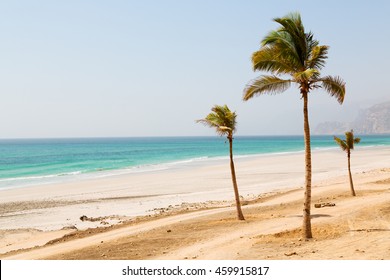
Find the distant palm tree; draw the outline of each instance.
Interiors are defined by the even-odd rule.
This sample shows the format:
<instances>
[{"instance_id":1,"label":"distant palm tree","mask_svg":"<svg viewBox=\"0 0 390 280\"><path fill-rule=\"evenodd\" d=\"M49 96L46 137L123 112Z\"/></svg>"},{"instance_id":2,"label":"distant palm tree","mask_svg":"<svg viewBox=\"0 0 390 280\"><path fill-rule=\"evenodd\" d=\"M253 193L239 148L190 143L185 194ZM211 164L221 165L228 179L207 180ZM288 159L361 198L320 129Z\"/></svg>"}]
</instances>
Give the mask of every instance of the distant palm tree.
<instances>
[{"instance_id":1,"label":"distant palm tree","mask_svg":"<svg viewBox=\"0 0 390 280\"><path fill-rule=\"evenodd\" d=\"M233 185L235 197L236 202L237 214L239 220L245 220L244 216L242 212L236 177L234 164L233 159L233 134L236 129L236 112L231 112L227 105L221 106L216 105L211 109L212 113L208 114L205 119L197 120L197 122L216 129L217 134L221 136L226 135L229 141L230 155L230 166Z\"/></svg>"},{"instance_id":2,"label":"distant palm tree","mask_svg":"<svg viewBox=\"0 0 390 280\"><path fill-rule=\"evenodd\" d=\"M304 129L305 155L305 187L303 217L303 228L304 238L312 238L310 209L311 203L311 182L312 174L311 159L310 132L308 116L308 97L309 93L312 89L323 88L332 96L336 98L340 104L343 102L345 93L345 83L341 78L329 76L321 77L320 70L324 67L329 47L324 45L319 45L318 41L314 39L312 32L306 33L299 14L293 13L281 18L277 18L273 20L281 25L279 29L272 31L262 40L260 49L252 54L252 61L254 70L270 72L273 75L263 75L251 81L245 88L243 98L246 101L257 95L281 93L288 89L293 82L298 85L303 103ZM281 75L290 76L286 79L280 78Z\"/></svg>"},{"instance_id":3,"label":"distant palm tree","mask_svg":"<svg viewBox=\"0 0 390 280\"><path fill-rule=\"evenodd\" d=\"M355 190L354 189L351 171L350 164L350 158L351 152L354 148L354 144L356 144L360 143L361 138L354 138L353 130L350 131L345 133L346 138L347 139L343 140L335 136L334 137L335 142L341 147L341 149L347 153L348 161L348 169L349 175L350 185L352 196L356 196Z\"/></svg>"}]
</instances>

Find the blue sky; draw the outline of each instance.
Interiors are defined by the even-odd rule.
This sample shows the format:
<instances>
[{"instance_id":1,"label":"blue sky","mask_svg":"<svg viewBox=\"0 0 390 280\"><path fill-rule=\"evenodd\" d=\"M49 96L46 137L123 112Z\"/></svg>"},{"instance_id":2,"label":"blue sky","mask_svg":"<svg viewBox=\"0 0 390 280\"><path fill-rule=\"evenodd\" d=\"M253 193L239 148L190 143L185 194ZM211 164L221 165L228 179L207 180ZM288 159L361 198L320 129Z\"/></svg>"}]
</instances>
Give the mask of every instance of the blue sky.
<instances>
[{"instance_id":1,"label":"blue sky","mask_svg":"<svg viewBox=\"0 0 390 280\"><path fill-rule=\"evenodd\" d=\"M302 104L297 88L293 86L283 94L258 97L247 102L242 102L242 91L248 81L263 73L253 73L251 66L251 54L259 48L259 42L269 31L278 27L271 19L295 11L300 12L307 31L312 31L321 44L330 46L328 62L322 73L341 76L347 82L347 95L343 106L320 90L312 92L309 102L311 126L313 130L320 121L351 121L361 108L389 100L388 66L390 62L389 43L390 20L387 13L390 9L388 1L228 1L187 0L167 1L16 1L0 2L0 95L0 138L63 137L166 136L184 136L213 135L213 131L196 123L196 119L203 118L214 104L226 104L238 113L238 135L302 134Z\"/></svg>"}]
</instances>

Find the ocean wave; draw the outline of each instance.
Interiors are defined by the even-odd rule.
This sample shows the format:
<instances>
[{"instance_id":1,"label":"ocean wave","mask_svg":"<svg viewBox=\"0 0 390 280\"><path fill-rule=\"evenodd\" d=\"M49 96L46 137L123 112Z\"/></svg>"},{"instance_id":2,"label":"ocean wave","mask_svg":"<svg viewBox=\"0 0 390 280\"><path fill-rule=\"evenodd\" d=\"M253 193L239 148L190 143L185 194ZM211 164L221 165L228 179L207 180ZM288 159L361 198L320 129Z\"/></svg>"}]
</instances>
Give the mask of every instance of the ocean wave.
<instances>
[{"instance_id":1,"label":"ocean wave","mask_svg":"<svg viewBox=\"0 0 390 280\"><path fill-rule=\"evenodd\" d=\"M33 176L17 177L8 178L0 179L0 183L3 182L23 181L32 180L36 180L54 178L64 176L68 176L81 174L84 172L80 171L72 171L74 172L61 173L57 174L53 174L37 176Z\"/></svg>"},{"instance_id":2,"label":"ocean wave","mask_svg":"<svg viewBox=\"0 0 390 280\"><path fill-rule=\"evenodd\" d=\"M90 174L94 178L103 178L113 176L123 175L135 173L153 172L158 171L166 170L177 167L189 165L195 163L207 161L217 159L220 157L210 157L206 156L204 157L199 157L188 159L169 162L150 164L144 164L123 168L108 170L103 172L95 173L94 175Z\"/></svg>"}]
</instances>

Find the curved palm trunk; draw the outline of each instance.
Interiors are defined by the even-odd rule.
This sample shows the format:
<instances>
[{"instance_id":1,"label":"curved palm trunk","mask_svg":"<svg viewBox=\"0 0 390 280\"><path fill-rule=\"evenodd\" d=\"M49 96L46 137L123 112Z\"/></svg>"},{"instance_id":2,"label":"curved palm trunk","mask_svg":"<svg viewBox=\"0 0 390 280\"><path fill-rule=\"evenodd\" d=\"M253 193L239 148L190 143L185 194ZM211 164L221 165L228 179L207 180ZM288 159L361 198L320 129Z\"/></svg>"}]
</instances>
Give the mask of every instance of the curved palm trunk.
<instances>
[{"instance_id":1,"label":"curved palm trunk","mask_svg":"<svg viewBox=\"0 0 390 280\"><path fill-rule=\"evenodd\" d=\"M303 110L304 116L304 132L305 154L305 190L304 197L303 220L303 228L304 238L309 239L307 238L312 238L311 221L311 215L310 211L311 205L311 180L312 174L311 157L310 134L309 122L308 117L308 93L303 91L302 95L304 102L304 106Z\"/></svg>"},{"instance_id":2,"label":"curved palm trunk","mask_svg":"<svg viewBox=\"0 0 390 280\"><path fill-rule=\"evenodd\" d=\"M348 157L348 169L349 175L350 185L352 196L356 196L355 190L354 189L352 177L350 165L350 152L349 150L347 155Z\"/></svg>"},{"instance_id":3,"label":"curved palm trunk","mask_svg":"<svg viewBox=\"0 0 390 280\"><path fill-rule=\"evenodd\" d=\"M233 141L232 137L228 137L229 141L230 153L230 163L231 173L234 191L236 203L237 212L237 216L239 220L245 220L243 213L242 213L240 200L237 183L235 172L235 169L233 159Z\"/></svg>"}]
</instances>

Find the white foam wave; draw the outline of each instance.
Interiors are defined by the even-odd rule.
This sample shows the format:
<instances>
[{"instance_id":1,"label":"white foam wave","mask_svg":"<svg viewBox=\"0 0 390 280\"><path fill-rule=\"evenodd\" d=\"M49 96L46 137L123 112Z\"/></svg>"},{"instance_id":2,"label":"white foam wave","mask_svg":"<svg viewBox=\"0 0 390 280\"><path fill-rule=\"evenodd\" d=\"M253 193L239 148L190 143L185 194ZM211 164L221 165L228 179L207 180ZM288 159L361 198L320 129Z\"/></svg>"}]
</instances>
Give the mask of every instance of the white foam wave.
<instances>
[{"instance_id":1,"label":"white foam wave","mask_svg":"<svg viewBox=\"0 0 390 280\"><path fill-rule=\"evenodd\" d=\"M82 171L76 171L72 172L65 173L46 175L39 176L35 176L17 177L0 179L0 182L9 182L18 181L35 180L46 179L59 177L62 176L66 176L77 175L82 173Z\"/></svg>"}]
</instances>

